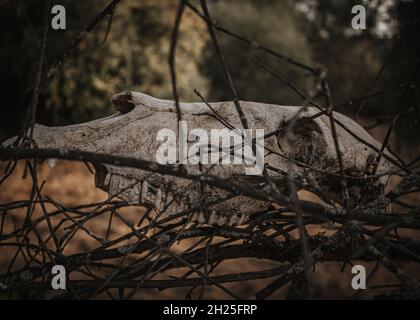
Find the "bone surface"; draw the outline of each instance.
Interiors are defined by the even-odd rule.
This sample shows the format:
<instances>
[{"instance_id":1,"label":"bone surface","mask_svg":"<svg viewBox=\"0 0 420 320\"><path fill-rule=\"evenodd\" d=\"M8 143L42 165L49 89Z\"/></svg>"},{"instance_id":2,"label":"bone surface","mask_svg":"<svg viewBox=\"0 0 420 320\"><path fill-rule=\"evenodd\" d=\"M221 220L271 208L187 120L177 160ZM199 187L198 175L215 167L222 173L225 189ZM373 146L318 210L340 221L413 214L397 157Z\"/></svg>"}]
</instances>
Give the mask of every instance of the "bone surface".
<instances>
[{"instance_id":1,"label":"bone surface","mask_svg":"<svg viewBox=\"0 0 420 320\"><path fill-rule=\"evenodd\" d=\"M86 151L138 158L154 162L160 143L155 139L160 129L167 128L177 132L178 128L177 114L174 101L158 99L139 92L124 92L112 96L112 103L119 112L115 115L85 123L60 127L47 127L36 123L34 129L34 139L39 147ZM95 180L96 186L107 192L110 196L119 198L133 204L144 204L169 214L195 209L193 219L200 223L204 222L216 225L239 225L247 222L251 214L265 211L271 204L242 196L225 199L228 194L222 190L194 181L149 172L137 169L107 165L96 165ZM265 149L264 163L270 176L277 177L293 168L299 175L309 171L316 175L323 176L327 173L338 173L338 163L328 117L324 115L312 118L319 113L318 109L309 107L304 110L298 106L287 106L241 101L240 103L250 126L255 129L264 129L265 134L279 132L266 138L264 143ZM210 103L211 108L205 103L193 103L180 103L182 119L187 122L189 128L201 128L207 131L226 128L220 117L233 127L243 129L233 102L222 102ZM355 138L337 125L337 133L346 175L361 176L365 174L367 163L376 157L377 153ZM199 174L204 172L221 178L242 181L245 174L245 166L236 164L222 165L197 165L187 164L188 170L193 173ZM351 119L335 111L334 117L358 136L377 148L381 147L380 143L371 137L364 129ZM377 169L378 174L388 172L392 166L383 157ZM290 123L294 124L288 130L279 131ZM10 139L2 145L10 145L14 139ZM289 157L297 161L290 164ZM52 166L56 162L51 160ZM387 182L382 179L380 183Z\"/></svg>"}]
</instances>

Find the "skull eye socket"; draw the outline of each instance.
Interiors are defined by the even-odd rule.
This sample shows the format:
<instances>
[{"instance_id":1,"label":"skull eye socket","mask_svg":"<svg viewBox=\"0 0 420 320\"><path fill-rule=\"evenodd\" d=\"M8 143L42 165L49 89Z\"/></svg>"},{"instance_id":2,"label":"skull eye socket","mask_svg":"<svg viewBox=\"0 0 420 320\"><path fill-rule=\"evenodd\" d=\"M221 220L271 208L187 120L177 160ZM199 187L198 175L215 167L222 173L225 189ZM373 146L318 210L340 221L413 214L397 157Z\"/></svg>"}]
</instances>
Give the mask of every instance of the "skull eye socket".
<instances>
[{"instance_id":1,"label":"skull eye socket","mask_svg":"<svg viewBox=\"0 0 420 320\"><path fill-rule=\"evenodd\" d=\"M277 141L279 148L283 154L299 162L312 166L319 167L323 161L326 151L326 143L324 135L321 128L319 126L314 120L307 118L303 118L297 120L292 127L288 127L290 123L285 123L283 126L284 129L277 135Z\"/></svg>"}]
</instances>

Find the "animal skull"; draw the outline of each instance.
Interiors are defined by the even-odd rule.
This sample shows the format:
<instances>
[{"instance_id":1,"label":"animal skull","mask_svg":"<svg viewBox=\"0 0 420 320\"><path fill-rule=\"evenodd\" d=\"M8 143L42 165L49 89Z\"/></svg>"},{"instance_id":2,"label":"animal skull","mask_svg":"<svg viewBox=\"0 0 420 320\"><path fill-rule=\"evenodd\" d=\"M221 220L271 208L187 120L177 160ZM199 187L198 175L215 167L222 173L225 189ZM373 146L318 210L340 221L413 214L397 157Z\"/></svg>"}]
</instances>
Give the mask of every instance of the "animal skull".
<instances>
[{"instance_id":1,"label":"animal skull","mask_svg":"<svg viewBox=\"0 0 420 320\"><path fill-rule=\"evenodd\" d=\"M39 124L35 124L33 137L39 147L86 151L138 158L155 162L159 143L156 139L157 134L163 127L177 132L178 127L177 114L174 101L162 100L137 92L124 92L112 96L112 103L119 112L112 116L81 124L59 127L47 127ZM270 204L241 196L227 198L228 194L220 189L194 181L166 175L161 175L137 169L107 165L95 165L95 185L113 196L134 204L147 204L169 214L195 208L197 213L194 217L194 221L222 225L239 225L247 221L251 214L267 209ZM309 167L316 170L314 174L318 176L324 176L325 172L338 173L338 163L328 116L311 117L320 112L315 108L304 108L242 101L241 105L248 122L253 129L265 129L265 134L279 131L264 140L265 151L264 162L270 176L278 176L293 169L297 173L305 173ZM209 104L203 103L180 103L183 121L187 121L189 128L201 128L207 131L214 129L223 129L226 125L219 121L221 117L235 128L242 128L233 102L218 102ZM345 171L347 175L362 176L370 159L376 157L376 153L337 125L337 133ZM218 176L239 181L244 175L245 165L188 165L188 170L198 174L205 172ZM363 139L379 149L381 145L355 122L342 114L334 113L335 118ZM377 173L387 172L390 168L389 161L381 160ZM291 164L287 157L291 157L302 165ZM10 139L2 145L10 145L15 139ZM281 132L280 128L289 128Z\"/></svg>"}]
</instances>

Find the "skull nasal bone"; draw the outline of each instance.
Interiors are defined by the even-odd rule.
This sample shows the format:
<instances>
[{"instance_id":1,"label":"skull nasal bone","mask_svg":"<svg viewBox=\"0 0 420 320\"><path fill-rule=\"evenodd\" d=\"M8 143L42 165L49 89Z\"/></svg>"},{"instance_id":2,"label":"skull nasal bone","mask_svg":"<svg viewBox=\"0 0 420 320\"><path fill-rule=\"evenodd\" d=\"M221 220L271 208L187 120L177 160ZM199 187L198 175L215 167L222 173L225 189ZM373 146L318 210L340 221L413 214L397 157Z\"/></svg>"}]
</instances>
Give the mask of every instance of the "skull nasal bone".
<instances>
[{"instance_id":1,"label":"skull nasal bone","mask_svg":"<svg viewBox=\"0 0 420 320\"><path fill-rule=\"evenodd\" d=\"M135 105L132 100L132 96L131 92L124 92L114 95L111 99L111 101L113 105L117 110L123 114L124 114L128 113L134 109Z\"/></svg>"}]
</instances>

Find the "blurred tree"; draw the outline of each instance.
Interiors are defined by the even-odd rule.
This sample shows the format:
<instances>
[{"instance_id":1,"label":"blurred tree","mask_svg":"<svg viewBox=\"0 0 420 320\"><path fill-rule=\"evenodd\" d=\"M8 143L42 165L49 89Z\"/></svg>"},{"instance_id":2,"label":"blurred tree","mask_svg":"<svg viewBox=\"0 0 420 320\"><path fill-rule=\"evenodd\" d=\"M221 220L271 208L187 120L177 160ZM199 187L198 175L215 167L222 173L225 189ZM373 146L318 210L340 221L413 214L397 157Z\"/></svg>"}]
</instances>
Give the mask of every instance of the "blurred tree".
<instances>
[{"instance_id":1,"label":"blurred tree","mask_svg":"<svg viewBox=\"0 0 420 320\"><path fill-rule=\"evenodd\" d=\"M337 0L296 0L298 9L306 14L311 24L312 28L310 32L312 41L311 42L315 60L328 68L331 88L334 102L341 102L349 98L364 94L370 86L373 79L380 68L383 56L391 46L388 37L378 37L376 25L379 1L372 1L369 6L362 2L367 8L366 13L366 30L354 30L351 26L351 21L354 16L351 12L353 6L361 3L361 1L351 0L347 1ZM351 110L339 110L350 114L355 113L357 106L353 105Z\"/></svg>"},{"instance_id":2,"label":"blurred tree","mask_svg":"<svg viewBox=\"0 0 420 320\"><path fill-rule=\"evenodd\" d=\"M311 43L314 60L326 66L329 71L329 76L334 102L339 103L370 92L386 89L402 83L407 83L411 77L420 57L420 45L418 38L420 31L420 1L390 0L365 0L361 1L351 0L295 0L296 8L305 15L311 23L310 33ZM339 111L355 116L360 109L363 118L385 122L379 129L384 131L389 124L389 120L397 106L401 96L401 91L339 108ZM395 150L400 145L399 141L403 138L405 142L414 142L420 139L415 131L420 123L420 114L414 102L420 99L418 90L413 90L407 96L401 109L406 116L399 119L396 130L393 131L393 146ZM367 30L352 30L351 25L351 8L357 4L362 4L366 7L367 19ZM420 78L418 74L413 83L418 88L420 84Z\"/></svg>"},{"instance_id":3,"label":"blurred tree","mask_svg":"<svg viewBox=\"0 0 420 320\"><path fill-rule=\"evenodd\" d=\"M402 81L408 81L408 68L413 67L418 56L418 21L419 1L383 0L361 1L351 0L347 1L339 0L296 0L296 8L305 14L311 23L310 35L314 59L328 67L330 80L336 102L340 102L352 97L366 93L372 86L378 73L386 61L385 67L375 85L375 89L389 87ZM351 8L357 4L363 4L367 9L367 30L353 30L351 26ZM379 101L384 102L390 102L389 97L375 99L373 105L368 101L365 114L373 116L379 113L389 113L391 106L384 107L384 103L379 103L381 107L375 108ZM351 114L356 114L359 105L355 104L342 111ZM401 68L402 65L411 66L407 68ZM368 112L373 109L374 115ZM417 28L415 22L417 16Z\"/></svg>"},{"instance_id":4,"label":"blurred tree","mask_svg":"<svg viewBox=\"0 0 420 320\"><path fill-rule=\"evenodd\" d=\"M420 1L397 1L393 14L398 23L398 36L395 41L395 53L390 56L389 65L383 76L382 83L407 83L414 76L412 88L404 101L404 105L402 109L406 116L402 117L398 123L397 129L398 137L402 141L414 143L415 142L420 142L420 137L418 134L420 123L420 94L419 90L420 86L420 73L418 69L420 62L420 44L419 40L420 30ZM401 95L397 95L395 99L391 100L391 110L395 109ZM382 98L381 103L386 106L390 102ZM401 143L395 143L396 150L401 148Z\"/></svg>"},{"instance_id":5,"label":"blurred tree","mask_svg":"<svg viewBox=\"0 0 420 320\"><path fill-rule=\"evenodd\" d=\"M114 112L109 102L111 95L117 92L127 90L137 90L162 98L172 98L172 92L167 59L177 2L169 0L156 1L152 0L141 1L127 0L121 2L117 7L113 18L111 31L104 46L102 43L107 31L108 17L79 45L78 52L67 60L62 69L42 94L38 111L38 121L50 125L59 125L87 121ZM43 9L38 0L19 1L9 1L0 5L1 28L3 42L0 51L2 89L5 91L2 112L0 136L15 134L22 120L30 94L30 88L34 80L34 73L39 56L39 38L43 30L42 23ZM208 80L200 74L198 64L206 39L205 24L190 11L186 11L182 21L176 57L179 93L182 100L195 100L194 86L199 87L203 94L207 94ZM67 30L50 30L48 41L46 64L48 68L58 59L80 33L109 2L109 0L87 1L75 1L65 0L60 2L67 8Z\"/></svg>"},{"instance_id":6,"label":"blurred tree","mask_svg":"<svg viewBox=\"0 0 420 320\"><path fill-rule=\"evenodd\" d=\"M51 93L51 98L47 107L66 110L79 106L78 112L71 111L73 119L66 118L72 122L87 118L94 118L110 112L109 96L119 91L132 90L141 91L162 98L172 98L172 93L167 60L170 43L170 36L176 8L176 3L172 1L136 1L124 1L118 6L113 19L111 32L104 46L101 45L106 33L107 23L102 23L100 28L92 34L80 49L80 54L73 57L66 65L65 69L53 83ZM186 100L193 99L193 83L202 87L203 92L207 93L207 81L198 71L197 64L204 41L200 31L200 25L193 15L187 14L184 18L179 39L176 58L178 75L179 94L182 99Z\"/></svg>"},{"instance_id":7,"label":"blurred tree","mask_svg":"<svg viewBox=\"0 0 420 320\"><path fill-rule=\"evenodd\" d=\"M420 55L419 34L419 1L385 0L293 0L211 0L209 4L211 14L217 22L237 33L309 65L323 64L328 68L334 103L338 103L374 90L384 89L407 80ZM163 98L172 98L172 93L167 58L175 15L178 2L171 0L123 0L117 7L107 41L102 45L107 30L108 18L104 19L80 46L78 52L66 61L65 65L41 95L37 120L43 124L56 125L86 121L112 113L109 98L115 92L126 90L137 90ZM8 0L0 2L0 32L2 43L0 50L0 85L2 92L0 127L0 139L16 133L20 127L30 96L39 57L40 39L42 32L42 7L39 0ZM218 33L221 46L230 67L240 99L283 104L299 104L302 100L273 77L253 64L250 59L258 60L283 75L302 90L309 91L313 88L313 79L303 71L256 49L251 48L224 34ZM196 88L210 101L230 99L223 75L203 21L186 8L182 21L176 56L179 93L181 100L199 100L192 91ZM67 30L50 30L46 61L47 68L56 61L78 35L110 0L85 1L57 0L67 8ZM399 92L366 101L361 114L364 117L384 117L393 112L399 97ZM367 30L355 30L351 29L351 7L362 2L367 8ZM408 122L400 121L399 132L413 139L414 134L408 133L413 121ZM361 105L357 103L338 110L351 115L356 114ZM415 109L414 101L419 101L418 90L404 101ZM378 79L375 78L385 61L386 65ZM420 117L418 113L411 113L408 120Z\"/></svg>"},{"instance_id":8,"label":"blurred tree","mask_svg":"<svg viewBox=\"0 0 420 320\"><path fill-rule=\"evenodd\" d=\"M209 10L214 19L223 26L237 33L306 64L312 65L312 57L311 48L305 33L306 19L295 11L292 1L258 0L220 0L209 2ZM297 104L302 101L287 87L250 61L254 59L274 69L302 89L310 89L311 79L305 76L305 72L263 52L248 46L226 35L219 33L220 43L224 55L229 65L240 99L282 104ZM209 42L206 47L202 67L203 72L207 75L211 82L210 96L215 100L222 100L231 99L221 68L212 44Z\"/></svg>"}]
</instances>

